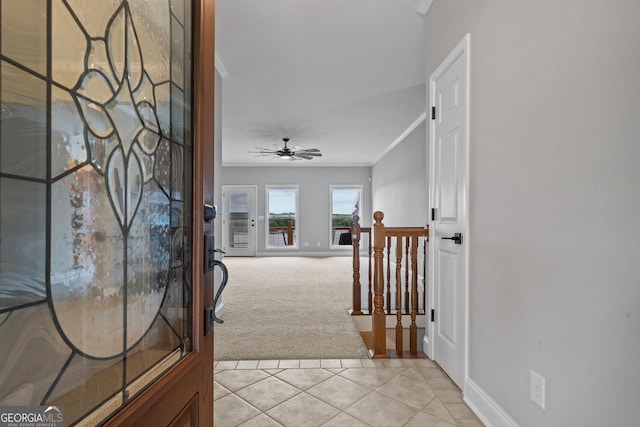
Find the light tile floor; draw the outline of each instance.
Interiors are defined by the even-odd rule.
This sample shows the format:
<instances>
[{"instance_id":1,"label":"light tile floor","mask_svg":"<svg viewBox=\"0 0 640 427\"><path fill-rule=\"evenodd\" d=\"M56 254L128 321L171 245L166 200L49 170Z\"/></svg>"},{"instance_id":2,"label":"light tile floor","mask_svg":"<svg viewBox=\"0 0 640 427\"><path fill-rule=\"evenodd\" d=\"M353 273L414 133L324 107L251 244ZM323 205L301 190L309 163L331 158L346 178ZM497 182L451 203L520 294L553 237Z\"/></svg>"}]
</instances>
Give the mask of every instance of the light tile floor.
<instances>
[{"instance_id":1,"label":"light tile floor","mask_svg":"<svg viewBox=\"0 0 640 427\"><path fill-rule=\"evenodd\" d=\"M419 427L484 426L463 401L460 391L433 361L425 359L387 359L381 360L357 359L339 360L296 360L216 361L214 381L214 427L268 427L273 426L296 427L360 427L396 427L400 426Z\"/></svg>"}]
</instances>

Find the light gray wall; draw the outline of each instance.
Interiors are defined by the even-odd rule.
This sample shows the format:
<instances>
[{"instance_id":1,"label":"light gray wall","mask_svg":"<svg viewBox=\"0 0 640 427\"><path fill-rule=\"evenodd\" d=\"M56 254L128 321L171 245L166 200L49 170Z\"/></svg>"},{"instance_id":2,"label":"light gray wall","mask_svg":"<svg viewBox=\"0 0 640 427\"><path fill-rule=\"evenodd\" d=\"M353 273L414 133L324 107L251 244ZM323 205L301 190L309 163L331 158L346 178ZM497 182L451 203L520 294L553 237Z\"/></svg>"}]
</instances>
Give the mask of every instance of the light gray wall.
<instances>
[{"instance_id":1,"label":"light gray wall","mask_svg":"<svg viewBox=\"0 0 640 427\"><path fill-rule=\"evenodd\" d=\"M347 249L329 250L330 204L329 185L363 185L363 201L361 208L364 217L371 218L371 186L369 182L371 167L306 167L292 166L290 167L222 167L222 181L224 185L256 185L258 199L257 214L267 217L265 205L265 185L299 185L299 246L297 250L286 249L282 250L274 249L265 250L265 221L257 221L258 227L258 255L273 255L284 254L297 256L302 254L317 255L351 255L351 251ZM305 247L303 242L308 242L309 246ZM370 221L362 224L370 225Z\"/></svg>"},{"instance_id":2,"label":"light gray wall","mask_svg":"<svg viewBox=\"0 0 640 427\"><path fill-rule=\"evenodd\" d=\"M427 182L428 172L426 126L424 121L372 167L372 212L379 210L384 213L383 223L387 226L423 226L428 224L428 189Z\"/></svg>"},{"instance_id":3,"label":"light gray wall","mask_svg":"<svg viewBox=\"0 0 640 427\"><path fill-rule=\"evenodd\" d=\"M467 32L471 34L470 268L469 377L520 426L636 426L640 417L639 393L640 315L640 103L640 3L635 0L593 1L435 0L427 16L427 76L431 73ZM538 409L529 399L529 369L546 376L547 410Z\"/></svg>"}]
</instances>

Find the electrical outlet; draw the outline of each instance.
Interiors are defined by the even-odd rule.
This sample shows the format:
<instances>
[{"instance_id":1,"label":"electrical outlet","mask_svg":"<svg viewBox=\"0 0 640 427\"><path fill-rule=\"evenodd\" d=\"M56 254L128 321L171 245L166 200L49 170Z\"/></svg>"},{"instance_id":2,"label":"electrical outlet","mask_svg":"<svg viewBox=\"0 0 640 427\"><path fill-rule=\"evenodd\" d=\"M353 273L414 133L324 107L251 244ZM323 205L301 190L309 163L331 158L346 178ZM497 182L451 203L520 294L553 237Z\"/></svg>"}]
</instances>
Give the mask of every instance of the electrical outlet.
<instances>
[{"instance_id":1,"label":"electrical outlet","mask_svg":"<svg viewBox=\"0 0 640 427\"><path fill-rule=\"evenodd\" d=\"M303 242L303 247L309 247L309 242Z\"/></svg>"},{"instance_id":2,"label":"electrical outlet","mask_svg":"<svg viewBox=\"0 0 640 427\"><path fill-rule=\"evenodd\" d=\"M536 372L532 370L530 372L530 399L544 410L545 410L545 378Z\"/></svg>"}]
</instances>

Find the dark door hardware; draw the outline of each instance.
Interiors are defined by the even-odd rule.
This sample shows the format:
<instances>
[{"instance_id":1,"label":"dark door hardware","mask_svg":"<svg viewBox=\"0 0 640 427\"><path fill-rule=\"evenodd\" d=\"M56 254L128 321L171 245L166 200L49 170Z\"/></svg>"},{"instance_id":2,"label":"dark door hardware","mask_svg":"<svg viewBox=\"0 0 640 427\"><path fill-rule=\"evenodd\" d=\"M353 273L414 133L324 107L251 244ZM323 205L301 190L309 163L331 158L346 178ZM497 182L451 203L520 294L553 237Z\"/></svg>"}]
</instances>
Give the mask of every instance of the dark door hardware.
<instances>
[{"instance_id":1,"label":"dark door hardware","mask_svg":"<svg viewBox=\"0 0 640 427\"><path fill-rule=\"evenodd\" d=\"M454 236L450 237L442 237L443 240L452 240L454 243L459 245L463 243L462 242L463 238L461 233L454 233Z\"/></svg>"},{"instance_id":2,"label":"dark door hardware","mask_svg":"<svg viewBox=\"0 0 640 427\"><path fill-rule=\"evenodd\" d=\"M213 249L213 246L208 246L214 244L213 235L210 236L205 236L205 268L206 272L212 271L218 266L221 270L222 276L220 285L215 295L213 304L205 309L205 336L209 334L213 330L214 322L219 323L223 323L223 320L216 317L215 310L220 297L227 284L228 278L228 269L224 263L214 258L216 252L224 254L224 251L217 249Z\"/></svg>"},{"instance_id":3,"label":"dark door hardware","mask_svg":"<svg viewBox=\"0 0 640 427\"><path fill-rule=\"evenodd\" d=\"M209 222L217 217L217 210L215 205L212 205L208 203L204 203L204 220L205 222Z\"/></svg>"}]
</instances>

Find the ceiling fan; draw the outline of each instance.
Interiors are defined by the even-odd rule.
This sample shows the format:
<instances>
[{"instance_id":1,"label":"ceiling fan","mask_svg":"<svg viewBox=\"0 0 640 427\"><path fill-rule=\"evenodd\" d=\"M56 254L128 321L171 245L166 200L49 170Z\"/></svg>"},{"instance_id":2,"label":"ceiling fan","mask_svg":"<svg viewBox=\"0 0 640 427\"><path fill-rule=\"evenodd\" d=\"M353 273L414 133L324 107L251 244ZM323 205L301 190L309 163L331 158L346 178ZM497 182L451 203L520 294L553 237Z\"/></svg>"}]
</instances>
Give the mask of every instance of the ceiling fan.
<instances>
[{"instance_id":1,"label":"ceiling fan","mask_svg":"<svg viewBox=\"0 0 640 427\"><path fill-rule=\"evenodd\" d=\"M277 148L272 149L256 147L257 151L249 151L259 155L255 157L268 156L276 156L273 158L279 158L291 160L302 160L300 159L310 160L314 157L321 157L322 153L316 148L306 149L300 146L295 146L291 148L288 147L289 138L283 138L284 146L275 145Z\"/></svg>"}]
</instances>

